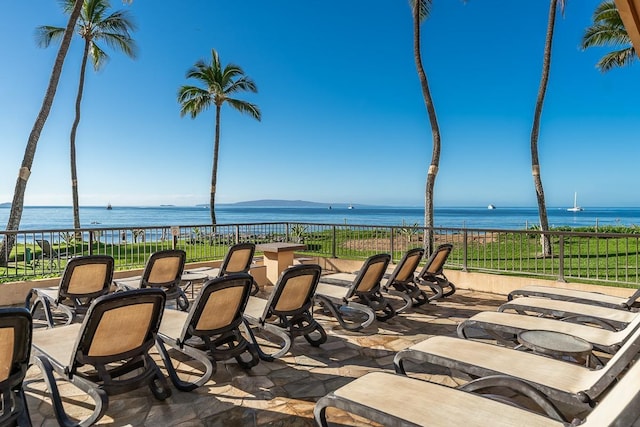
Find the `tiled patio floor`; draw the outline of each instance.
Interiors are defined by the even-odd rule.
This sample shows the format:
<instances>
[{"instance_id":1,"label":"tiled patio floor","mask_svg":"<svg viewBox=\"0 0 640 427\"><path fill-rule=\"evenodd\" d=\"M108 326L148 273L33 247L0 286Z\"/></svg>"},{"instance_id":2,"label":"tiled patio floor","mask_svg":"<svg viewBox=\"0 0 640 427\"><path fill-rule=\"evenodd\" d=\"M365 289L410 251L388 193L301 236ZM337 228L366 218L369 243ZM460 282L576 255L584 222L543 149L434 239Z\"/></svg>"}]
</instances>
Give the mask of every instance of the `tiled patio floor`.
<instances>
[{"instance_id":1,"label":"tiled patio floor","mask_svg":"<svg viewBox=\"0 0 640 427\"><path fill-rule=\"evenodd\" d=\"M370 371L393 371L392 361L396 352L433 335L454 335L457 323L480 311L493 310L506 299L502 296L459 289L456 294L443 301L416 308L413 312L400 314L385 323L379 322L360 332L348 332L340 328L334 319L325 315L318 309L315 314L328 332L328 341L319 348L312 347L302 338L297 338L290 354L274 362L261 362L249 371L239 368L234 361L219 363L217 373L205 386L188 393L172 389L173 395L163 402L155 400L147 388L112 397L106 415L99 421L98 425L167 426L313 426L313 408L316 401L327 393ZM35 365L28 370L25 385L30 413L35 426L53 426L57 425L41 374ZM74 417L84 417L90 414L92 406L91 399L67 383L61 382L61 392L64 397L67 412ZM343 425L371 425L366 420L358 419L337 410L328 412L330 421ZM185 375L197 365L172 352L172 357L186 362L180 364L178 373ZM438 381L453 381L443 375ZM164 369L158 356L157 363Z\"/></svg>"}]
</instances>

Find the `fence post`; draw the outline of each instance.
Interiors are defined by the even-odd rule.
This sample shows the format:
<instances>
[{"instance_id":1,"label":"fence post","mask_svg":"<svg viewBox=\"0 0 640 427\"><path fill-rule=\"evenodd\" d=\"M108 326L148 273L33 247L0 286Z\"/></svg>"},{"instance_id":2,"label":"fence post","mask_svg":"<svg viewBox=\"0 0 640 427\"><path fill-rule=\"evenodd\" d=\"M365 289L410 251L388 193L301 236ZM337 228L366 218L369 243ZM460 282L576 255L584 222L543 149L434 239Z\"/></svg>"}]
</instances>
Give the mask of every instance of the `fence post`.
<instances>
[{"instance_id":1,"label":"fence post","mask_svg":"<svg viewBox=\"0 0 640 427\"><path fill-rule=\"evenodd\" d=\"M89 231L89 242L88 251L89 255L93 255L93 244L94 238L93 231Z\"/></svg>"},{"instance_id":2,"label":"fence post","mask_svg":"<svg viewBox=\"0 0 640 427\"><path fill-rule=\"evenodd\" d=\"M235 227L235 239L234 237L235 242L233 243L238 244L240 241L240 227L241 226L237 225Z\"/></svg>"},{"instance_id":3,"label":"fence post","mask_svg":"<svg viewBox=\"0 0 640 427\"><path fill-rule=\"evenodd\" d=\"M395 231L394 227L390 227L390 249L391 259L391 263L393 263L394 255L394 239Z\"/></svg>"},{"instance_id":4,"label":"fence post","mask_svg":"<svg viewBox=\"0 0 640 427\"><path fill-rule=\"evenodd\" d=\"M290 223L286 222L288 223L285 223L285 240L286 242L290 242Z\"/></svg>"},{"instance_id":5,"label":"fence post","mask_svg":"<svg viewBox=\"0 0 640 427\"><path fill-rule=\"evenodd\" d=\"M332 256L333 258L337 258L336 253L337 242L336 241L337 237L336 232L336 227L334 224L332 227Z\"/></svg>"},{"instance_id":6,"label":"fence post","mask_svg":"<svg viewBox=\"0 0 640 427\"><path fill-rule=\"evenodd\" d=\"M464 272L468 272L468 266L467 262L468 254L468 233L467 228L463 229L463 262L462 271Z\"/></svg>"},{"instance_id":7,"label":"fence post","mask_svg":"<svg viewBox=\"0 0 640 427\"><path fill-rule=\"evenodd\" d=\"M559 260L558 273L558 281L561 282L566 283L565 277L564 266L564 235L559 235L559 243L558 256Z\"/></svg>"}]
</instances>

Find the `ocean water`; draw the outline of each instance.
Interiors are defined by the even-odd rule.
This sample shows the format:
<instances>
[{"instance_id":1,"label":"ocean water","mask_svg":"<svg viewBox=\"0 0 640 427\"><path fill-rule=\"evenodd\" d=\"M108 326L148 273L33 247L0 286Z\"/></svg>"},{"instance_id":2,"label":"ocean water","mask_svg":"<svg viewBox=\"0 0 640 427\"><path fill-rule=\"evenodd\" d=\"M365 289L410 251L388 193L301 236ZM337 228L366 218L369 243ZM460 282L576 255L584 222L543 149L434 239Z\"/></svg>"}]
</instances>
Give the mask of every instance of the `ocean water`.
<instances>
[{"instance_id":1,"label":"ocean water","mask_svg":"<svg viewBox=\"0 0 640 427\"><path fill-rule=\"evenodd\" d=\"M425 211L420 207L370 207L358 206L351 210L346 207L277 207L220 205L216 209L217 223L222 224L276 222L297 222L331 224L372 225L423 225ZM178 207L172 206L150 207L124 207L114 206L111 211L103 207L81 207L80 214L82 228L189 225L205 225L210 223L209 209L205 207ZM472 207L436 208L434 215L436 227L495 229L523 229L538 223L537 208L501 207L494 209ZM550 226L568 226L575 227L601 225L640 225L640 208L586 208L581 212L569 212L564 208L548 208ZM72 207L24 207L20 230L48 229L67 229L73 227ZM0 207L0 227L4 228L8 219L9 207Z\"/></svg>"}]
</instances>

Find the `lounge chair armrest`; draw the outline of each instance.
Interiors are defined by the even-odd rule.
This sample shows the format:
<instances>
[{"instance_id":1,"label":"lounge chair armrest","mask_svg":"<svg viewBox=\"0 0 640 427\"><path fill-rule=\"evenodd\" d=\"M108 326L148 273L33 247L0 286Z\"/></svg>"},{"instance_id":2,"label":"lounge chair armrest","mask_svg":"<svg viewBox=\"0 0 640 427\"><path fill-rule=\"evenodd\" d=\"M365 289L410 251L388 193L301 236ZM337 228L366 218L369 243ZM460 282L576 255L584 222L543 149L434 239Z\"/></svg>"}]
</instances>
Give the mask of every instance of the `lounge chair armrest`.
<instances>
[{"instance_id":1,"label":"lounge chair armrest","mask_svg":"<svg viewBox=\"0 0 640 427\"><path fill-rule=\"evenodd\" d=\"M575 315L573 316L568 316L559 320L580 324L595 324L606 330L615 331L621 330L617 328L611 323L606 321L606 320L586 315Z\"/></svg>"},{"instance_id":2,"label":"lounge chair armrest","mask_svg":"<svg viewBox=\"0 0 640 427\"><path fill-rule=\"evenodd\" d=\"M567 422L566 419L554 404L542 393L526 382L517 378L505 375L493 375L474 380L457 388L469 392L481 392L485 390L498 387L507 388L521 395L526 397L536 404L548 417L563 422ZM513 400L503 395L492 395L493 399L505 402L515 406L522 407Z\"/></svg>"}]
</instances>

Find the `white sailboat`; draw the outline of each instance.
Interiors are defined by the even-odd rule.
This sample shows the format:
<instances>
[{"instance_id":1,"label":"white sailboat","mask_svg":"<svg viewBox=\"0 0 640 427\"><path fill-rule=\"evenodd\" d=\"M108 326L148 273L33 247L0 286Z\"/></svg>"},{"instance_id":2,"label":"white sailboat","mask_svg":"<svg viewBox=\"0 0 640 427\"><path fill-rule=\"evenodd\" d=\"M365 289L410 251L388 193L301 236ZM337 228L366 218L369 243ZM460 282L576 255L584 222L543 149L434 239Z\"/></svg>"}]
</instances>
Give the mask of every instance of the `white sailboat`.
<instances>
[{"instance_id":1,"label":"white sailboat","mask_svg":"<svg viewBox=\"0 0 640 427\"><path fill-rule=\"evenodd\" d=\"M583 208L578 206L577 203L577 192L575 192L574 195L574 203L573 207L567 209L567 211L572 212L578 212L583 211Z\"/></svg>"}]
</instances>

